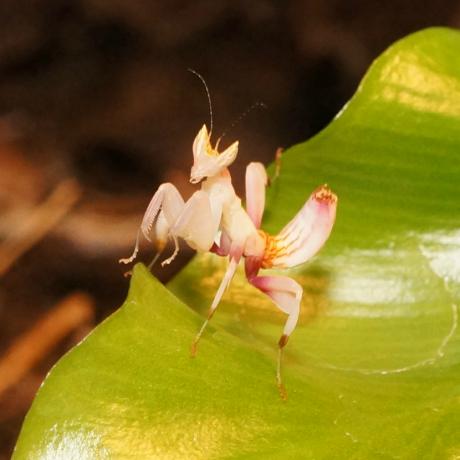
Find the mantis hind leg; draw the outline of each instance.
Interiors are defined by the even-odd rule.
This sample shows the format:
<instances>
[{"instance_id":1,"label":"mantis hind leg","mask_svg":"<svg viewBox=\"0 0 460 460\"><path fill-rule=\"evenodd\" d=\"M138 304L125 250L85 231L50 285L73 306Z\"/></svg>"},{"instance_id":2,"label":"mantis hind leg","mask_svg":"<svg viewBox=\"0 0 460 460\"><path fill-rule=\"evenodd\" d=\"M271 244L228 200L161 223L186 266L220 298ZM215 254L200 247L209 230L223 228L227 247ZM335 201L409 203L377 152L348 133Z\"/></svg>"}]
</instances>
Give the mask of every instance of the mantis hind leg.
<instances>
[{"instance_id":1,"label":"mantis hind leg","mask_svg":"<svg viewBox=\"0 0 460 460\"><path fill-rule=\"evenodd\" d=\"M279 391L282 399L287 399L287 393L283 383L281 371L283 350L291 334L295 328L297 323L300 311L300 303L303 291L300 285L291 278L283 276L254 276L247 279L251 284L270 297L274 302L284 313L288 314L288 318L285 324L282 334L278 343L279 347L276 378Z\"/></svg>"}]
</instances>

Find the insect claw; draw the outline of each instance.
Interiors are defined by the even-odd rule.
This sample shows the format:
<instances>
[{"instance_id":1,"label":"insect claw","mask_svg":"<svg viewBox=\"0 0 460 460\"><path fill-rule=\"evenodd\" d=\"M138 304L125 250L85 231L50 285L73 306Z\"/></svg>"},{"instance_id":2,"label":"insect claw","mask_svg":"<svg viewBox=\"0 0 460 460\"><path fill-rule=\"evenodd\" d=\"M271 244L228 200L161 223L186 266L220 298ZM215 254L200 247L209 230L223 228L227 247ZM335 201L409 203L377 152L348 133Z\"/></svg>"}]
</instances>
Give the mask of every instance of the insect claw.
<instances>
[{"instance_id":1,"label":"insect claw","mask_svg":"<svg viewBox=\"0 0 460 460\"><path fill-rule=\"evenodd\" d=\"M170 264L175 258L176 256L176 254L173 254L172 256L166 259L161 262L161 266L163 267Z\"/></svg>"},{"instance_id":2,"label":"insect claw","mask_svg":"<svg viewBox=\"0 0 460 460\"><path fill-rule=\"evenodd\" d=\"M127 271L122 275L126 278L128 278L132 276L132 270L129 270Z\"/></svg>"},{"instance_id":3,"label":"insect claw","mask_svg":"<svg viewBox=\"0 0 460 460\"><path fill-rule=\"evenodd\" d=\"M192 344L190 352L190 356L191 358L195 358L197 353L197 346L198 344L195 340Z\"/></svg>"},{"instance_id":4,"label":"insect claw","mask_svg":"<svg viewBox=\"0 0 460 460\"><path fill-rule=\"evenodd\" d=\"M135 260L137 256L139 249L140 230L138 230L135 245L133 252L131 256L127 258L122 258L117 261L121 264L128 264Z\"/></svg>"},{"instance_id":5,"label":"insect claw","mask_svg":"<svg viewBox=\"0 0 460 460\"><path fill-rule=\"evenodd\" d=\"M177 237L174 235L172 235L172 236L175 246L173 254L168 258L164 260L161 262L161 266L164 267L165 265L169 265L176 257L179 251L179 247Z\"/></svg>"},{"instance_id":6,"label":"insect claw","mask_svg":"<svg viewBox=\"0 0 460 460\"><path fill-rule=\"evenodd\" d=\"M118 260L118 263L123 264L128 264L132 262L136 257L137 253L136 255L132 255L131 257L127 258L122 258Z\"/></svg>"}]
</instances>

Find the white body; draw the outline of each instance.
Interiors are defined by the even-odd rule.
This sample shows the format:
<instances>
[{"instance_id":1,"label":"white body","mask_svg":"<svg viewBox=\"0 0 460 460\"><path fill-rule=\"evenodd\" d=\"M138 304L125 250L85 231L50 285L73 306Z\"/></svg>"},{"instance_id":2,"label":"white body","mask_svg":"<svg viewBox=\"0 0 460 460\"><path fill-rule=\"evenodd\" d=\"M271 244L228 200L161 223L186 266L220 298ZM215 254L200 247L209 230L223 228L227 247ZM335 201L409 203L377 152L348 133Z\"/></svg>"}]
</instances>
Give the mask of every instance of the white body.
<instances>
[{"instance_id":1,"label":"white body","mask_svg":"<svg viewBox=\"0 0 460 460\"><path fill-rule=\"evenodd\" d=\"M209 197L211 208L214 218L220 218L219 230L226 235L229 241L235 246L241 248L243 256L259 256L263 255L265 244L264 238L259 234L256 227L243 207L242 208L241 200L236 194L232 184L230 174L226 168L220 175L205 179L202 184L202 189Z\"/></svg>"}]
</instances>

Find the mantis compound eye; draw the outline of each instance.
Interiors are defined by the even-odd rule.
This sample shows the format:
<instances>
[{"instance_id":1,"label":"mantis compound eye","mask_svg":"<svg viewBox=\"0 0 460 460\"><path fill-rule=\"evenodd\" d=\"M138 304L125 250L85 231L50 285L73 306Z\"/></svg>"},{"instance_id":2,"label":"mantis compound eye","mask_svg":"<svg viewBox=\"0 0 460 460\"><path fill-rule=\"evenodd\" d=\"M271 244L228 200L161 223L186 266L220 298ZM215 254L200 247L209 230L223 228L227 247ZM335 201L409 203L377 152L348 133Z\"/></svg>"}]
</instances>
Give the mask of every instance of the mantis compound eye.
<instances>
[{"instance_id":1,"label":"mantis compound eye","mask_svg":"<svg viewBox=\"0 0 460 460\"><path fill-rule=\"evenodd\" d=\"M204 177L197 172L194 167L192 167L190 177L190 183L195 184L199 183Z\"/></svg>"}]
</instances>

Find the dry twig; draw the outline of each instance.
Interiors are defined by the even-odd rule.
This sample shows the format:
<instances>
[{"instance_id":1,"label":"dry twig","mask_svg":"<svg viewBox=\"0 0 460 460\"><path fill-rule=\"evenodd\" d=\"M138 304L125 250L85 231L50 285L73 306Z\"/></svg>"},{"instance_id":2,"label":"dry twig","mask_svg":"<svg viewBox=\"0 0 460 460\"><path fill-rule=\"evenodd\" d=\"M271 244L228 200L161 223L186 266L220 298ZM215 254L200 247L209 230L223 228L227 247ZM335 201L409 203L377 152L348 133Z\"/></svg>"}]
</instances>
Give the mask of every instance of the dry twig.
<instances>
[{"instance_id":1,"label":"dry twig","mask_svg":"<svg viewBox=\"0 0 460 460\"><path fill-rule=\"evenodd\" d=\"M65 298L53 308L28 331L16 339L0 360L0 398L6 390L18 382L55 346L72 331L93 319L93 302L88 295L81 293L74 293Z\"/></svg>"},{"instance_id":2,"label":"dry twig","mask_svg":"<svg viewBox=\"0 0 460 460\"><path fill-rule=\"evenodd\" d=\"M11 267L17 259L44 237L69 211L75 204L81 196L81 188L75 180L71 179L67 179L60 183L43 203L33 210L22 226L16 229L15 233L9 236L0 246L0 277L4 275Z\"/></svg>"}]
</instances>

